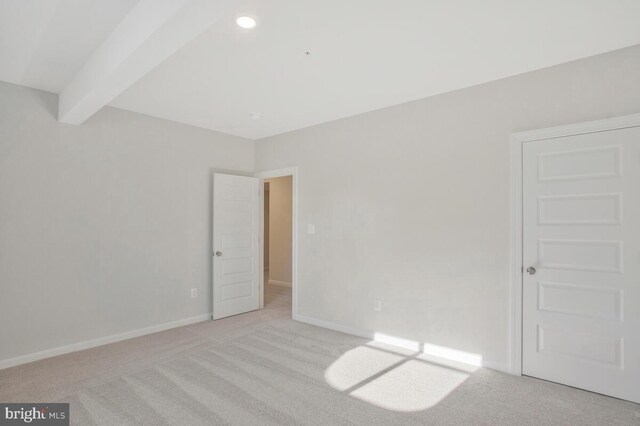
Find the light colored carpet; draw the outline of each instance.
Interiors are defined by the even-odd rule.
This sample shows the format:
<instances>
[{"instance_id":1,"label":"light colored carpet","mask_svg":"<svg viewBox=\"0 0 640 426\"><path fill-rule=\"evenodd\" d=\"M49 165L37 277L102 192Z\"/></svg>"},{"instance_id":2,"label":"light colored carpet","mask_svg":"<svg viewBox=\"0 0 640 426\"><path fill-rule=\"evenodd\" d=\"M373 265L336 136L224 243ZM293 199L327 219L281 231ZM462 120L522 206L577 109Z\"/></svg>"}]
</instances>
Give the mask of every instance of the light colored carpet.
<instances>
[{"instance_id":1,"label":"light colored carpet","mask_svg":"<svg viewBox=\"0 0 640 426\"><path fill-rule=\"evenodd\" d=\"M117 425L291 424L328 425L334 424L403 425L421 424L456 425L640 425L639 405L531 378L512 376L483 368L474 370L464 366L430 361L419 354L292 321L290 317L290 289L267 285L264 310L213 322L205 322L0 371L0 402L71 402L71 424L86 425L98 424Z\"/></svg>"}]
</instances>

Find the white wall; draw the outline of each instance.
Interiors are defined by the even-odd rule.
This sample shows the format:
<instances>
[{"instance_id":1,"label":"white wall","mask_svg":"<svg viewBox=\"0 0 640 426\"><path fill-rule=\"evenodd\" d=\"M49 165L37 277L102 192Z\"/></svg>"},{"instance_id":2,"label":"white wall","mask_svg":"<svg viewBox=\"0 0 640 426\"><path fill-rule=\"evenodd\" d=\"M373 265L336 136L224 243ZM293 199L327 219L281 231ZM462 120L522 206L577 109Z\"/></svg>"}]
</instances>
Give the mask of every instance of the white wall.
<instances>
[{"instance_id":1,"label":"white wall","mask_svg":"<svg viewBox=\"0 0 640 426\"><path fill-rule=\"evenodd\" d=\"M0 360L211 312L211 175L213 170L251 172L254 166L253 143L243 139L112 108L105 108L81 126L60 124L55 120L58 96L0 82ZM198 288L198 298L190 299L190 288Z\"/></svg>"},{"instance_id":2,"label":"white wall","mask_svg":"<svg viewBox=\"0 0 640 426\"><path fill-rule=\"evenodd\" d=\"M280 284L291 285L292 247L292 176L284 176L286 177L271 178L264 181L269 183L269 238L268 242L269 248L269 280Z\"/></svg>"},{"instance_id":3,"label":"white wall","mask_svg":"<svg viewBox=\"0 0 640 426\"><path fill-rule=\"evenodd\" d=\"M256 143L256 169L267 170L293 166L299 167L299 314L360 329L453 348L482 355L489 366L508 368L508 240L508 140L511 132L640 112L640 45L627 49L409 103L261 140ZM373 311L373 302L376 297L383 300L383 312ZM316 225L315 235L305 234L308 222Z\"/></svg>"}]
</instances>

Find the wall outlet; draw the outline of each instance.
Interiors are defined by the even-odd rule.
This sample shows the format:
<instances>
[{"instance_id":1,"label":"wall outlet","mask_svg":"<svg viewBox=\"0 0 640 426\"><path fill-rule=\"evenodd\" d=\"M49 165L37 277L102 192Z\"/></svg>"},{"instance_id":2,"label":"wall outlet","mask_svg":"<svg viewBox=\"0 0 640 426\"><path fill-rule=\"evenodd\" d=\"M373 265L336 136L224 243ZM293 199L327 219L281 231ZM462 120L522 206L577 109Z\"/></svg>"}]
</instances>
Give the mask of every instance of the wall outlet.
<instances>
[{"instance_id":1,"label":"wall outlet","mask_svg":"<svg viewBox=\"0 0 640 426\"><path fill-rule=\"evenodd\" d=\"M380 312L381 310L382 312L382 301L379 299L374 299L374 311Z\"/></svg>"},{"instance_id":2,"label":"wall outlet","mask_svg":"<svg viewBox=\"0 0 640 426\"><path fill-rule=\"evenodd\" d=\"M307 231L308 234L315 234L315 225L313 224L308 224Z\"/></svg>"},{"instance_id":3,"label":"wall outlet","mask_svg":"<svg viewBox=\"0 0 640 426\"><path fill-rule=\"evenodd\" d=\"M197 298L197 288L192 288L191 291L191 298Z\"/></svg>"}]
</instances>

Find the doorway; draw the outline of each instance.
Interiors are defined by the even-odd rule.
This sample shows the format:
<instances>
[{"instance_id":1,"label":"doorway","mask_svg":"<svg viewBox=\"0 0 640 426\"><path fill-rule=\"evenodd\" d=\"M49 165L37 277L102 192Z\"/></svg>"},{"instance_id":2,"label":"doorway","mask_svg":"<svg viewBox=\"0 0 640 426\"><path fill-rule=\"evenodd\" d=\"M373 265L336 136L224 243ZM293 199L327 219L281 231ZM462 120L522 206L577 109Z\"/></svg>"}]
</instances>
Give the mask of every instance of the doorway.
<instances>
[{"instance_id":1,"label":"doorway","mask_svg":"<svg viewBox=\"0 0 640 426\"><path fill-rule=\"evenodd\" d=\"M512 143L513 223L514 246L513 269L513 373L532 376L640 403L640 294L640 261L640 192L636 189L640 178L640 115L514 135Z\"/></svg>"},{"instance_id":2,"label":"doorway","mask_svg":"<svg viewBox=\"0 0 640 426\"><path fill-rule=\"evenodd\" d=\"M263 183L264 188L264 227L263 250L264 297L264 308L286 310L291 313L292 285L292 176L283 176L265 179Z\"/></svg>"},{"instance_id":3,"label":"doorway","mask_svg":"<svg viewBox=\"0 0 640 426\"><path fill-rule=\"evenodd\" d=\"M297 257L296 253L297 239L296 225L297 189L296 168L290 168L255 174L263 179L262 184L263 204L262 213L261 272L263 277L261 281L261 308L273 310L280 314L295 318L296 306L296 267Z\"/></svg>"}]
</instances>

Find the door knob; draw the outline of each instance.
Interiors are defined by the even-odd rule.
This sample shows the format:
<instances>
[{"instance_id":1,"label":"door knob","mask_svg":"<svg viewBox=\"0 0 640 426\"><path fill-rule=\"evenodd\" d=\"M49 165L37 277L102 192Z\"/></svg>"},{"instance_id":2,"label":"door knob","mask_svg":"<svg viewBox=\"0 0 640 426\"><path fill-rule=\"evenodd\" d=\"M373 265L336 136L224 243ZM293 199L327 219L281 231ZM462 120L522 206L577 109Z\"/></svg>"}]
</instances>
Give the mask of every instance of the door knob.
<instances>
[{"instance_id":1,"label":"door knob","mask_svg":"<svg viewBox=\"0 0 640 426\"><path fill-rule=\"evenodd\" d=\"M537 272L536 271L535 267L530 266L530 267L527 268L526 271L528 275L533 275Z\"/></svg>"},{"instance_id":2,"label":"door knob","mask_svg":"<svg viewBox=\"0 0 640 426\"><path fill-rule=\"evenodd\" d=\"M216 250L215 255L219 257L222 256L222 252L221 251L217 251Z\"/></svg>"}]
</instances>

